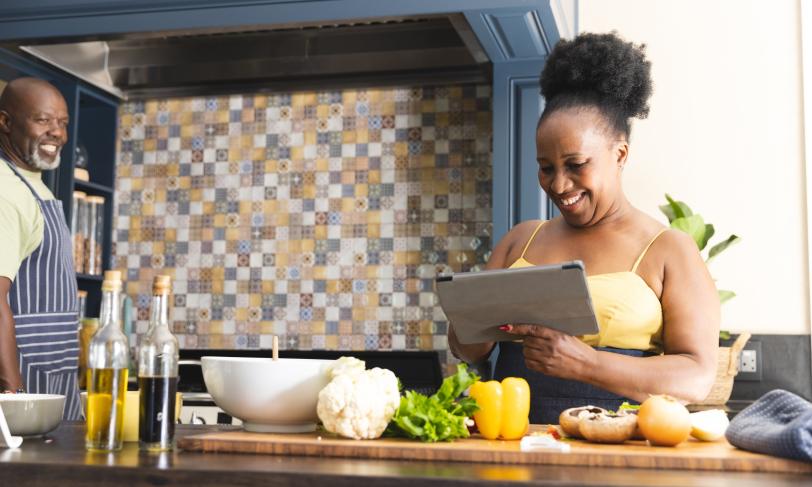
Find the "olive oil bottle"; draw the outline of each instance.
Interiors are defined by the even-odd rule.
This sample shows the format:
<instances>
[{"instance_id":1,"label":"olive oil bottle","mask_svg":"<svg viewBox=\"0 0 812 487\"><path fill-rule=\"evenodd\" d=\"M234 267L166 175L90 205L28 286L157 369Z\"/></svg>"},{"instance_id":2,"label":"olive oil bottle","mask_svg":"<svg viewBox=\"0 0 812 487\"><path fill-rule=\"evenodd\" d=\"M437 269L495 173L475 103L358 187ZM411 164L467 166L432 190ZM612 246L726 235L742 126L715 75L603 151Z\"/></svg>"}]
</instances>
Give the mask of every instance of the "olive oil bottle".
<instances>
[{"instance_id":1,"label":"olive oil bottle","mask_svg":"<svg viewBox=\"0 0 812 487\"><path fill-rule=\"evenodd\" d=\"M129 346L127 338L121 330L120 319L119 296L122 288L121 271L106 271L102 285L101 328L91 337L88 353L87 387L88 391L87 410L86 448L95 451L115 451L122 448L123 439L124 399L127 387Z\"/></svg>"},{"instance_id":2,"label":"olive oil bottle","mask_svg":"<svg viewBox=\"0 0 812 487\"><path fill-rule=\"evenodd\" d=\"M142 449L150 451L171 450L174 446L175 413L178 372L179 346L176 337L170 332L168 317L170 286L170 277L165 275L157 275L153 283L153 294L149 328L139 347L138 360L138 378L140 394L139 421L139 444Z\"/></svg>"}]
</instances>

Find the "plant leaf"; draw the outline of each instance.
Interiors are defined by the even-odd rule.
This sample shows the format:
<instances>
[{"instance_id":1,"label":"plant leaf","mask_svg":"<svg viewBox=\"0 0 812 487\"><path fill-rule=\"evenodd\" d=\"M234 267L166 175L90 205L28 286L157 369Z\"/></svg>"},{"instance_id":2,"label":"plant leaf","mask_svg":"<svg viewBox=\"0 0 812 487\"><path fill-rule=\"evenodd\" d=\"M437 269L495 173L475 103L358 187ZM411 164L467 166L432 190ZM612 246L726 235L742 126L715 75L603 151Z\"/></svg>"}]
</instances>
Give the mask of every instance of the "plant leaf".
<instances>
[{"instance_id":1,"label":"plant leaf","mask_svg":"<svg viewBox=\"0 0 812 487\"><path fill-rule=\"evenodd\" d=\"M693 215L692 211L688 205L681 201L677 201L673 199L670 195L666 194L665 196L669 204L671 216L668 215L668 213L665 215L669 216L669 223L678 218L682 218L689 217Z\"/></svg>"},{"instance_id":2,"label":"plant leaf","mask_svg":"<svg viewBox=\"0 0 812 487\"><path fill-rule=\"evenodd\" d=\"M705 224L705 232L702 243L699 250L703 250L707 245L712 236L715 234L715 229L713 225L711 224Z\"/></svg>"},{"instance_id":3,"label":"plant leaf","mask_svg":"<svg viewBox=\"0 0 812 487\"><path fill-rule=\"evenodd\" d=\"M684 232L691 236L699 249L702 250L706 242L705 238L706 226L703 219L700 215L692 215L687 217L678 218L671 222L671 227Z\"/></svg>"},{"instance_id":4,"label":"plant leaf","mask_svg":"<svg viewBox=\"0 0 812 487\"><path fill-rule=\"evenodd\" d=\"M667 217L669 224L674 221L672 220L676 219L676 217L673 210L669 204L665 204L667 205L660 205L659 208L663 214Z\"/></svg>"},{"instance_id":5,"label":"plant leaf","mask_svg":"<svg viewBox=\"0 0 812 487\"><path fill-rule=\"evenodd\" d=\"M734 234L730 236L725 240L720 243L715 245L710 249L708 258L706 259L706 263L708 263L718 255L729 247L739 242L742 239Z\"/></svg>"},{"instance_id":6,"label":"plant leaf","mask_svg":"<svg viewBox=\"0 0 812 487\"><path fill-rule=\"evenodd\" d=\"M726 302L736 296L736 293L732 291L726 290L718 290L719 300L720 300L720 304L722 304Z\"/></svg>"}]
</instances>

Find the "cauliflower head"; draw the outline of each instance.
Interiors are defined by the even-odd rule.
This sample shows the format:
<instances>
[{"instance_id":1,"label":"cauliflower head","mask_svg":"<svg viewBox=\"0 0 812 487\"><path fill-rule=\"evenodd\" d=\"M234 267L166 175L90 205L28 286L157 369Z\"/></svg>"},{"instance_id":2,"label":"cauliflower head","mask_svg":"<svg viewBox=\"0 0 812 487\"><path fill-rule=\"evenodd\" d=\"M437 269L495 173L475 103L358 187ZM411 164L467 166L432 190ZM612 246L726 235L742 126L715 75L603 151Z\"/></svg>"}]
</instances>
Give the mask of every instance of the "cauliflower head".
<instances>
[{"instance_id":1,"label":"cauliflower head","mask_svg":"<svg viewBox=\"0 0 812 487\"><path fill-rule=\"evenodd\" d=\"M378 368L367 370L360 370L356 367L349 367L350 373L340 373L318 394L317 413L326 430L346 437L356 439L373 439L381 436L400 405L400 396L397 377L390 370Z\"/></svg>"},{"instance_id":2,"label":"cauliflower head","mask_svg":"<svg viewBox=\"0 0 812 487\"><path fill-rule=\"evenodd\" d=\"M344 374L351 374L360 373L365 371L365 362L354 357L342 356L333 363L329 371L329 374L331 379Z\"/></svg>"}]
</instances>

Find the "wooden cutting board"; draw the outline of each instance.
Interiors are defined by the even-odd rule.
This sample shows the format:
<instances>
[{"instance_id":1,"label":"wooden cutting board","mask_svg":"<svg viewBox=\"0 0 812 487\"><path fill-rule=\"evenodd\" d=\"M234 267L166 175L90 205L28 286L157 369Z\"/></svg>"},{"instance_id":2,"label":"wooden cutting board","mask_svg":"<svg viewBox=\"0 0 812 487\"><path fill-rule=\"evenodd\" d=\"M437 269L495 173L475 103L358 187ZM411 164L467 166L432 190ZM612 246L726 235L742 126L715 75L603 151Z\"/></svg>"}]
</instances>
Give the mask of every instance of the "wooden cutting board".
<instances>
[{"instance_id":1,"label":"wooden cutting board","mask_svg":"<svg viewBox=\"0 0 812 487\"><path fill-rule=\"evenodd\" d=\"M575 440L569 441L572 450L568 453L540 451L522 452L518 441L491 441L476 437L445 443L426 444L404 439L350 440L323 433L291 434L253 433L242 431L222 431L185 437L178 441L178 447L189 451L252 453L259 454L340 457L354 458L474 462L512 464L538 464L663 469L804 473L812 474L812 464L795 461L739 450L724 440L709 443L689 440L676 447L652 447L641 441L634 441L619 445L604 445ZM531 431L544 430L544 426L532 425Z\"/></svg>"}]
</instances>

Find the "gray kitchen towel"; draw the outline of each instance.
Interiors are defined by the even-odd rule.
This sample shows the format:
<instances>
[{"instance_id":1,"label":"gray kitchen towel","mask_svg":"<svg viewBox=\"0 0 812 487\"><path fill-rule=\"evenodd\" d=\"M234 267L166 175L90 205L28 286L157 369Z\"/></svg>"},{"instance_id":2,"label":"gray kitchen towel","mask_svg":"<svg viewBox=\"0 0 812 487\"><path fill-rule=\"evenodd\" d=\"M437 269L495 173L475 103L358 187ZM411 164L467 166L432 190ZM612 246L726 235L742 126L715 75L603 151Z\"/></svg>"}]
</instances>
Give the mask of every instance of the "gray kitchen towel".
<instances>
[{"instance_id":1,"label":"gray kitchen towel","mask_svg":"<svg viewBox=\"0 0 812 487\"><path fill-rule=\"evenodd\" d=\"M735 416L727 429L726 437L731 444L741 449L803 461L812 462L812 403L788 391L777 389L767 393Z\"/></svg>"}]
</instances>

